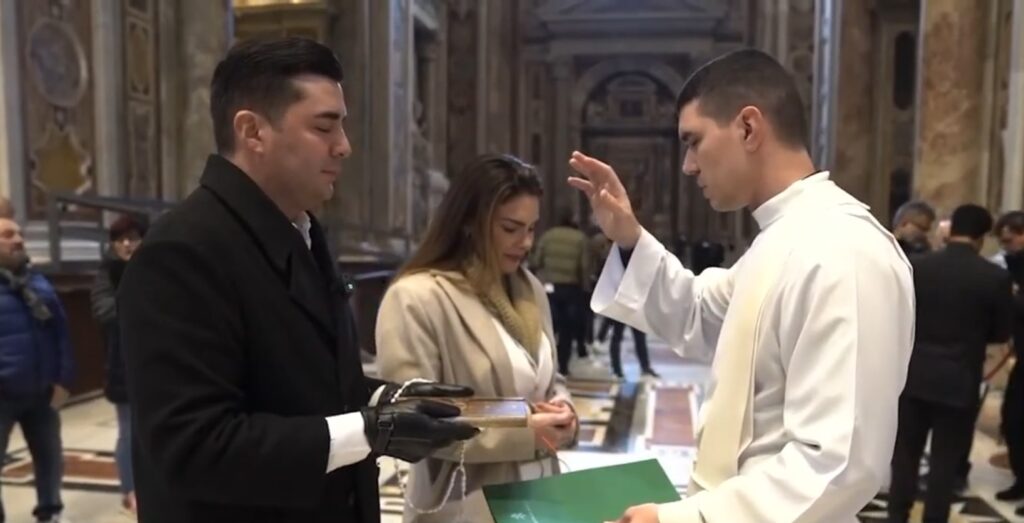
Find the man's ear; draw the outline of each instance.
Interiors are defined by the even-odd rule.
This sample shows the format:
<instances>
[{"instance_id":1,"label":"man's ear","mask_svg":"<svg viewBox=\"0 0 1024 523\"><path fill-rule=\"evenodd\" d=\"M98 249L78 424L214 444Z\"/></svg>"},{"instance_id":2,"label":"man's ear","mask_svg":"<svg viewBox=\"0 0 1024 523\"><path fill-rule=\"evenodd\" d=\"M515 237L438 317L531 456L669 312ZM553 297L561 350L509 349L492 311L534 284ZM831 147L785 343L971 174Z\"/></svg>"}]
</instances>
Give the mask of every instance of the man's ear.
<instances>
[{"instance_id":1,"label":"man's ear","mask_svg":"<svg viewBox=\"0 0 1024 523\"><path fill-rule=\"evenodd\" d=\"M233 122L233 126L236 138L236 147L242 147L258 153L264 152L265 148L264 138L265 138L264 128L266 127L266 122L264 118L255 112L247 110L241 110L236 113Z\"/></svg>"},{"instance_id":2,"label":"man's ear","mask_svg":"<svg viewBox=\"0 0 1024 523\"><path fill-rule=\"evenodd\" d=\"M752 151L760 147L765 138L768 131L767 123L761 111L756 106L747 106L740 110L738 117L738 122L741 127L742 137L745 149Z\"/></svg>"}]
</instances>

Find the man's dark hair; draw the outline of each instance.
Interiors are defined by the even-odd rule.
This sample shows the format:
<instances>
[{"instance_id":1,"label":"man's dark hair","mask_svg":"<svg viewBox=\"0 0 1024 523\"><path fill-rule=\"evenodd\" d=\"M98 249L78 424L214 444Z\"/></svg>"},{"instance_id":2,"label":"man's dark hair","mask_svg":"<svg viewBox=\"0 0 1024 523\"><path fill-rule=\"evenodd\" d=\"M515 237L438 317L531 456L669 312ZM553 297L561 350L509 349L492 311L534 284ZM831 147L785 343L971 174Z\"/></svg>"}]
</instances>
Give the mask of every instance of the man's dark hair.
<instances>
[{"instance_id":1,"label":"man's dark hair","mask_svg":"<svg viewBox=\"0 0 1024 523\"><path fill-rule=\"evenodd\" d=\"M893 219L893 226L897 227L901 225L906 221L915 217L922 217L926 219L930 222L934 222L937 216L933 207L926 202L921 200L912 200L901 205L896 212Z\"/></svg>"},{"instance_id":2,"label":"man's dark hair","mask_svg":"<svg viewBox=\"0 0 1024 523\"><path fill-rule=\"evenodd\" d=\"M1015 234L1024 234L1024 211L1012 211L1002 215L997 221L993 231L997 234L1001 234L1002 230L1007 228Z\"/></svg>"},{"instance_id":3,"label":"man's dark hair","mask_svg":"<svg viewBox=\"0 0 1024 523\"><path fill-rule=\"evenodd\" d=\"M794 81L790 74L772 56L752 48L728 53L704 65L689 77L677 98L677 114L693 101L700 101L700 112L722 125L733 119L746 106L756 106L772 126L780 141L794 147L807 147L808 132L804 107Z\"/></svg>"},{"instance_id":4,"label":"man's dark hair","mask_svg":"<svg viewBox=\"0 0 1024 523\"><path fill-rule=\"evenodd\" d=\"M233 120L239 110L247 109L259 113L274 123L291 104L301 99L302 94L291 81L296 76L309 74L322 76L340 82L344 79L340 61L329 48L311 39L294 37L275 39L259 39L242 42L233 47L215 69L211 83L210 108L217 150L224 155L233 152L235 144Z\"/></svg>"},{"instance_id":5,"label":"man's dark hair","mask_svg":"<svg viewBox=\"0 0 1024 523\"><path fill-rule=\"evenodd\" d=\"M975 204L965 204L958 207L953 211L950 222L950 236L964 236L976 240L981 239L987 234L992 231L993 223L993 218L990 212L985 208Z\"/></svg>"}]
</instances>

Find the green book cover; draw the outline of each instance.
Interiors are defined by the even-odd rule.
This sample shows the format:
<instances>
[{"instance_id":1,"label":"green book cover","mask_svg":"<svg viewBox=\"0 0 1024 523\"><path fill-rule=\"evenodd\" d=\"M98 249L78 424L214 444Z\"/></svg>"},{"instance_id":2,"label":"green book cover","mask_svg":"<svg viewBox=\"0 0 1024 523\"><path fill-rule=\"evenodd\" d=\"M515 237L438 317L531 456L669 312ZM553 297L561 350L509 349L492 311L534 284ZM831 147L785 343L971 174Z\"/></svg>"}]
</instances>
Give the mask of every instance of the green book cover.
<instances>
[{"instance_id":1,"label":"green book cover","mask_svg":"<svg viewBox=\"0 0 1024 523\"><path fill-rule=\"evenodd\" d=\"M598 523L617 520L628 507L646 503L665 503L679 500L680 496L656 459L580 471L524 482L485 486L483 492L496 523Z\"/></svg>"}]
</instances>

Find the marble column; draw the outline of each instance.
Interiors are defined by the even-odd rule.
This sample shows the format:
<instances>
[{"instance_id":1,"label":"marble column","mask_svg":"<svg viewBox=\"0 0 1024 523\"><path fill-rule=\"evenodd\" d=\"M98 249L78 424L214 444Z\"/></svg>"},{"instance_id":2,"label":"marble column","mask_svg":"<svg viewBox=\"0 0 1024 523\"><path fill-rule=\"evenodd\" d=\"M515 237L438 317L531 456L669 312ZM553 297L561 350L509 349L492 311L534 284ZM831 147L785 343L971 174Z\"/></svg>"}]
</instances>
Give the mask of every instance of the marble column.
<instances>
[{"instance_id":1,"label":"marble column","mask_svg":"<svg viewBox=\"0 0 1024 523\"><path fill-rule=\"evenodd\" d=\"M445 38L447 19L447 15L442 13L439 22L442 26L435 39L429 42L424 50L424 55L428 60L427 70L429 75L429 81L428 86L429 96L425 103L429 104L430 110L428 116L428 132L432 147L433 167L444 173L447 165L447 66L448 60L444 51L447 45Z\"/></svg>"},{"instance_id":2,"label":"marble column","mask_svg":"<svg viewBox=\"0 0 1024 523\"><path fill-rule=\"evenodd\" d=\"M805 107L805 117L810 121L812 108L815 41L815 0L778 0L769 2L761 2L757 4L757 23L755 40L758 47L772 55L784 65L794 77Z\"/></svg>"},{"instance_id":3,"label":"marble column","mask_svg":"<svg viewBox=\"0 0 1024 523\"><path fill-rule=\"evenodd\" d=\"M940 214L950 213L959 204L982 201L979 180L988 173L981 173L983 151L982 128L981 100L984 81L987 17L990 0L963 2L959 0L928 0L922 3L920 67L919 74L918 121L914 175L914 191L916 196L932 204Z\"/></svg>"},{"instance_id":4,"label":"marble column","mask_svg":"<svg viewBox=\"0 0 1024 523\"><path fill-rule=\"evenodd\" d=\"M790 35L787 41L786 67L794 77L804 105L805 117L810 125L813 90L815 35L815 0L789 0L788 27Z\"/></svg>"},{"instance_id":5,"label":"marble column","mask_svg":"<svg viewBox=\"0 0 1024 523\"><path fill-rule=\"evenodd\" d=\"M482 110L480 103L483 96L479 79L482 73L478 73L480 53L478 49L481 23L479 19L484 18L486 3L473 0L452 0L448 5L446 50L447 54L447 98L445 109L447 113L446 152L447 173L453 177L477 155L481 143L478 131L480 122L485 120L478 112Z\"/></svg>"},{"instance_id":6,"label":"marble column","mask_svg":"<svg viewBox=\"0 0 1024 523\"><path fill-rule=\"evenodd\" d=\"M1003 143L1003 148L1005 161L1002 177L1002 189L1001 212L1024 209L1024 6L1018 4L1012 13L1010 61L1009 68L1009 95L1006 126Z\"/></svg>"},{"instance_id":7,"label":"marble column","mask_svg":"<svg viewBox=\"0 0 1024 523\"><path fill-rule=\"evenodd\" d=\"M444 57L440 51L441 47L441 35L434 33L418 47L419 58L423 63L422 71L423 77L423 91L420 95L423 106L423 131L430 143L430 169L443 169L444 163L444 143L447 131L444 120L447 105L444 93Z\"/></svg>"},{"instance_id":8,"label":"marble column","mask_svg":"<svg viewBox=\"0 0 1024 523\"><path fill-rule=\"evenodd\" d=\"M857 0L845 1L834 0L833 5L839 8L833 13L838 16L839 36L838 65L831 70L838 73L834 80L837 84L835 105L834 138L830 148L831 164L822 165L833 170L833 179L846 190L862 201L870 200L870 184L873 164L874 98L873 77L871 73L874 56L871 2Z\"/></svg>"},{"instance_id":9,"label":"marble column","mask_svg":"<svg viewBox=\"0 0 1024 523\"><path fill-rule=\"evenodd\" d=\"M367 129L371 133L368 140L369 146L367 153L370 158L369 168L367 172L369 188L369 218L375 229L390 229L391 188L390 175L392 169L391 134L394 130L390 126L393 109L391 102L391 64L393 60L391 45L391 14L393 7L390 1L371 0L369 4L370 10L370 50L368 98L369 113L372 117L372 122Z\"/></svg>"},{"instance_id":10,"label":"marble column","mask_svg":"<svg viewBox=\"0 0 1024 523\"><path fill-rule=\"evenodd\" d=\"M0 123L6 131L0 135L0 196L9 198L14 206L16 219L23 221L26 217L25 190L25 163L23 159L24 141L22 118L20 86L22 68L18 66L17 17L15 0L0 0Z\"/></svg>"},{"instance_id":11,"label":"marble column","mask_svg":"<svg viewBox=\"0 0 1024 523\"><path fill-rule=\"evenodd\" d=\"M372 95L370 87L369 16L369 0L332 0L328 5L332 13L326 44L332 48L342 64L344 74L343 87L348 113L345 123L345 128L353 150L352 156L343 162L343 173L336 185L333 199L324 208L321 218L328 228L328 240L331 248L351 247L367 238L356 229L369 224L370 179L375 172L372 166L369 142L371 129L375 123L369 106Z\"/></svg>"},{"instance_id":12,"label":"marble column","mask_svg":"<svg viewBox=\"0 0 1024 523\"><path fill-rule=\"evenodd\" d=\"M412 169L412 106L411 63L413 30L410 0L393 0L383 1L371 0L370 4L370 59L369 108L372 119L369 141L370 169L367 173L370 190L370 222L375 230L385 233L378 235L379 242L388 244L388 249L398 252L405 250L405 241L409 236L409 212Z\"/></svg>"},{"instance_id":13,"label":"marble column","mask_svg":"<svg viewBox=\"0 0 1024 523\"><path fill-rule=\"evenodd\" d=\"M517 31L518 4L512 0L491 0L484 16L485 29L482 33L484 38L480 47L486 49L486 54L481 61L485 71L483 92L487 94L482 109L486 119L482 124L482 129L485 133L482 152L515 153L518 148L516 143L518 135L517 120L519 75L521 71L517 57L520 37ZM500 125L492 124L501 121Z\"/></svg>"},{"instance_id":14,"label":"marble column","mask_svg":"<svg viewBox=\"0 0 1024 523\"><path fill-rule=\"evenodd\" d=\"M836 133L839 45L841 0L816 0L815 4L814 55L814 63L811 112L808 114L810 131L810 146L813 159L820 168L835 169L834 160L834 144Z\"/></svg>"},{"instance_id":15,"label":"marble column","mask_svg":"<svg viewBox=\"0 0 1024 523\"><path fill-rule=\"evenodd\" d=\"M122 6L121 2L92 2L94 60L93 64L95 89L96 141L95 147L97 194L105 196L119 196L126 185L123 181L125 157L124 101L122 48L123 44Z\"/></svg>"},{"instance_id":16,"label":"marble column","mask_svg":"<svg viewBox=\"0 0 1024 523\"><path fill-rule=\"evenodd\" d=\"M415 87L412 80L413 58L413 23L411 7L411 0L391 0L392 5L390 24L391 52L390 84L391 102L391 152L393 161L391 170L392 198L391 218L390 222L395 231L408 236L412 235L412 226L410 217L413 169L412 156L412 134L414 125L412 121Z\"/></svg>"},{"instance_id":17,"label":"marble column","mask_svg":"<svg viewBox=\"0 0 1024 523\"><path fill-rule=\"evenodd\" d=\"M489 16L493 4L491 0L475 0L477 12L474 21L476 28L475 39L472 43L472 51L475 55L474 67L470 70L474 73L475 88L473 92L476 94L474 114L476 118L474 131L475 145L474 157L487 150L488 140L488 110L490 94L488 87L488 64L489 52L488 43L492 36L488 34L489 23Z\"/></svg>"},{"instance_id":18,"label":"marble column","mask_svg":"<svg viewBox=\"0 0 1024 523\"><path fill-rule=\"evenodd\" d=\"M573 85L573 66L571 58L561 57L551 64L555 98L553 136L553 169L545 178L548 214L553 217L553 213L558 209L571 202L571 196L567 185L564 180L568 174L567 162L571 154L572 129L578 129L577 119L578 115L572 114L572 107L571 100Z\"/></svg>"},{"instance_id":19,"label":"marble column","mask_svg":"<svg viewBox=\"0 0 1024 523\"><path fill-rule=\"evenodd\" d=\"M161 193L166 200L178 200L182 196L179 192L179 177L182 176L178 163L180 159L180 127L182 96L180 92L178 73L179 44L178 31L178 8L176 2L158 2L153 6L157 10L158 28L157 32L158 38L158 103L161 117L159 122L160 150Z\"/></svg>"},{"instance_id":20,"label":"marble column","mask_svg":"<svg viewBox=\"0 0 1024 523\"><path fill-rule=\"evenodd\" d=\"M179 33L177 67L175 74L179 76L180 101L177 193L180 198L196 187L208 155L215 151L212 121L210 117L210 83L215 66L225 55L233 39L231 0L179 0L178 5L178 29ZM167 173L172 177L176 173Z\"/></svg>"}]
</instances>

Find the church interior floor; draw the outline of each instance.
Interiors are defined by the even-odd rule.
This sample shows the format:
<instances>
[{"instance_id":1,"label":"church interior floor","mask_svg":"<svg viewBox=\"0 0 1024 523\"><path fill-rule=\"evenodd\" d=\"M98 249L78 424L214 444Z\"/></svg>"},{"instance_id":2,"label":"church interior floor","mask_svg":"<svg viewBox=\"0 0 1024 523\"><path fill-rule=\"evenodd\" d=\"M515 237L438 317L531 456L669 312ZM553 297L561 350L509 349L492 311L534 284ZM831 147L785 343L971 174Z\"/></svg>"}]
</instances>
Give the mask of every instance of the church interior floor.
<instances>
[{"instance_id":1,"label":"church interior floor","mask_svg":"<svg viewBox=\"0 0 1024 523\"><path fill-rule=\"evenodd\" d=\"M708 376L707 364L678 358L665 344L649 339L653 365L661 379L640 379L640 372L628 333L623 341L623 356L626 378L624 382L612 381L605 352L592 359L573 359L571 382L581 419L581 444L579 449L560 453L570 472L656 457L681 494L685 489L693 453L693 415L699 400L699 386ZM127 523L134 520L121 512L112 452L117 431L114 408L101 397L68 406L62 412L66 470L63 498L68 519L75 523ZM999 393L989 394L972 451L972 469L968 496L955 507L960 513L950 521L1024 522L1024 518L1013 518L1013 505L994 501L994 493L1008 485L1012 479L1008 471L989 464L989 458L1000 450L998 442L989 435L998 418ZM3 500L9 523L30 523L34 521L30 514L35 502L30 463L20 431L15 429L0 479ZM400 523L402 504L392 459L381 459L382 506L384 523ZM873 516L884 512L884 495L880 495L861 515L862 522L881 521Z\"/></svg>"}]
</instances>

